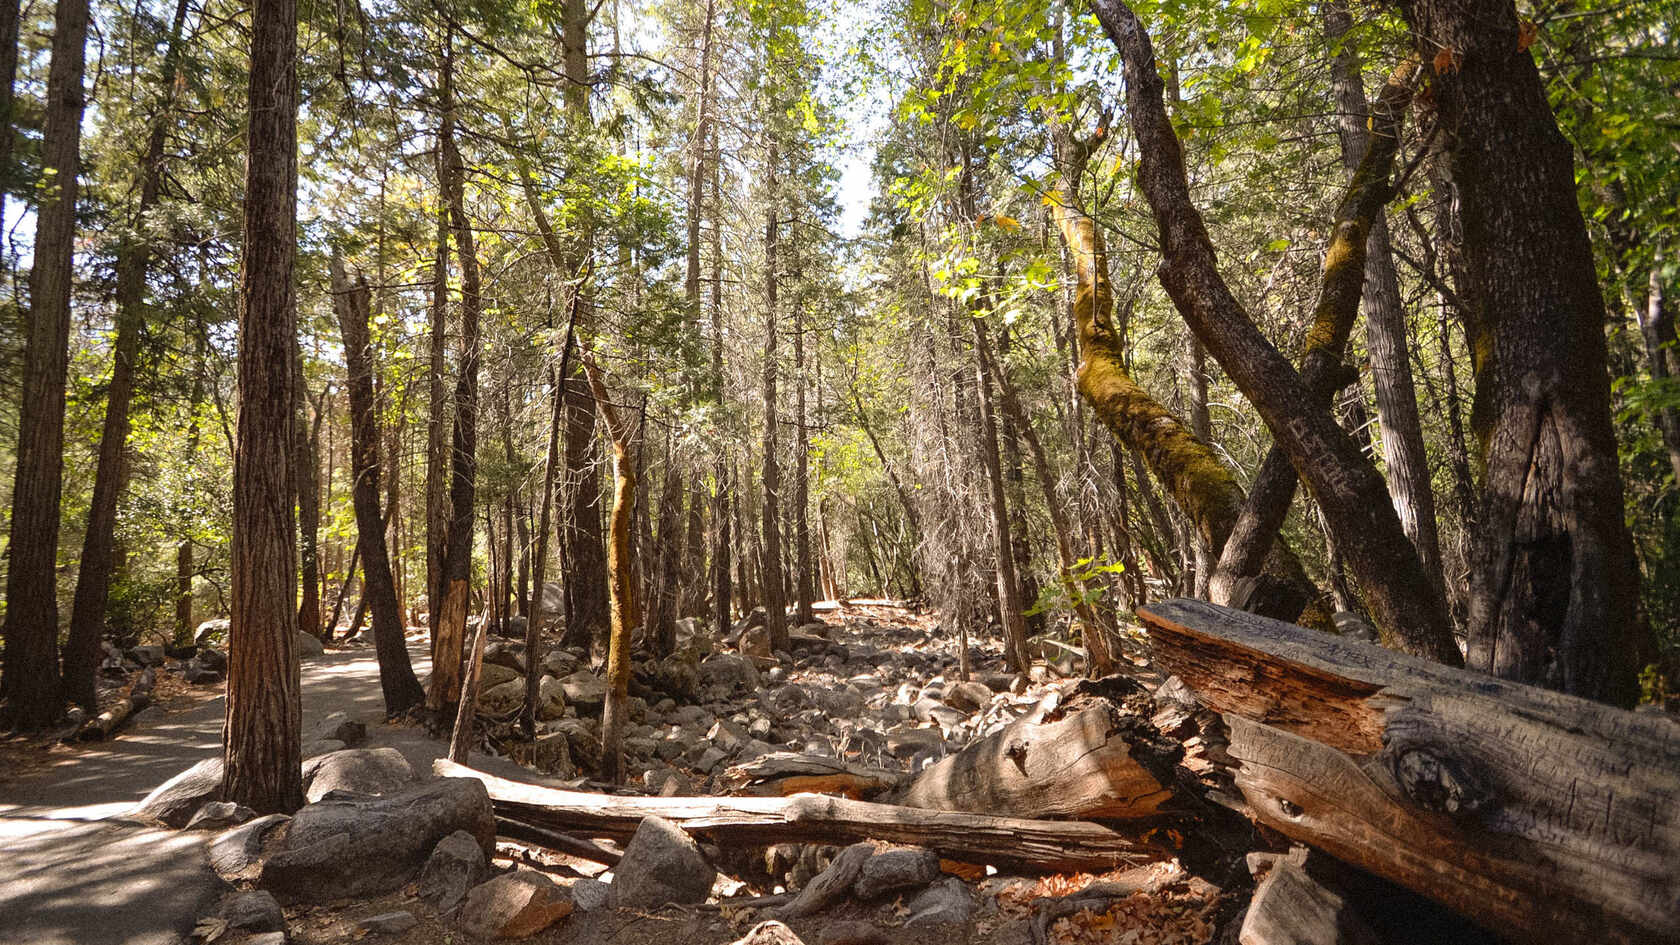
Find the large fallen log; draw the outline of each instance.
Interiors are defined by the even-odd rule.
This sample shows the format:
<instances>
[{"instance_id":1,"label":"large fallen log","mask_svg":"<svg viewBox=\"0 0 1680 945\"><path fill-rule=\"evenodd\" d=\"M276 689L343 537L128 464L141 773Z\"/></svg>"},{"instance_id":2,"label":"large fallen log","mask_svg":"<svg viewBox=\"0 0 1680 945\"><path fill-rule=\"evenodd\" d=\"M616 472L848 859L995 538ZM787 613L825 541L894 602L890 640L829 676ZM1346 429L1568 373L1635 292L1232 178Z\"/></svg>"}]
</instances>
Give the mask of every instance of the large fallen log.
<instances>
[{"instance_id":1,"label":"large fallen log","mask_svg":"<svg viewBox=\"0 0 1680 945\"><path fill-rule=\"evenodd\" d=\"M1225 715L1229 772L1247 815L1269 827L1432 898L1500 933L1521 940L1636 942L1680 940L1680 723L1660 715L1628 712L1569 696L1446 667L1370 645L1195 601L1175 600L1141 608L1158 667L1181 678L1205 704Z\"/></svg>"},{"instance_id":2,"label":"large fallen log","mask_svg":"<svg viewBox=\"0 0 1680 945\"><path fill-rule=\"evenodd\" d=\"M1001 868L1043 871L1104 870L1163 857L1161 849L1096 823L1044 821L920 809L807 794L784 797L627 797L555 789L507 780L439 758L433 771L441 776L477 778L485 784L499 816L575 835L628 839L647 815L666 818L697 837L721 845L767 845L786 842L846 843L868 839L923 846L955 861L993 864Z\"/></svg>"},{"instance_id":3,"label":"large fallen log","mask_svg":"<svg viewBox=\"0 0 1680 945\"><path fill-rule=\"evenodd\" d=\"M897 801L907 806L948 811L997 812L1034 819L1129 819L1158 816L1161 806L1173 797L1173 768L1182 754L1177 743L1164 741L1142 716L1127 713L1109 699L1096 699L1067 713L1043 721L1036 711L927 768Z\"/></svg>"}]
</instances>

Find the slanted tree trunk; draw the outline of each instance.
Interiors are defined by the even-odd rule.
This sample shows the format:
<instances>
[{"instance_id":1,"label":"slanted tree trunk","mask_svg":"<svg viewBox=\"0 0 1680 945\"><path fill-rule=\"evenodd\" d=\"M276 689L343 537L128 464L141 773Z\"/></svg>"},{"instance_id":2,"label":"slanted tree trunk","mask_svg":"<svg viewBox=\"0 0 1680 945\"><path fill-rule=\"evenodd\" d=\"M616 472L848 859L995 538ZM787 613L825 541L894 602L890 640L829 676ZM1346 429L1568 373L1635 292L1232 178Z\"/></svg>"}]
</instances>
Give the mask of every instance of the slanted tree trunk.
<instances>
[{"instance_id":1,"label":"slanted tree trunk","mask_svg":"<svg viewBox=\"0 0 1680 945\"><path fill-rule=\"evenodd\" d=\"M151 259L151 246L143 237L123 245L118 252L116 280L116 335L92 496L90 502L62 671L66 697L91 712L96 706L99 645L116 558L114 528L125 469L135 365L141 336L146 279ZM140 192L133 219L141 223L158 202L161 186L164 143L173 115L173 92L179 59L181 36L188 6L186 0L178 0L160 76L159 112L152 122L140 168ZM4 181L9 154L0 154L0 181ZM9 119L10 99L0 103L0 111ZM5 77L4 51L0 51L0 80ZM9 140L10 126L0 126L0 136ZM11 67L15 71L15 34ZM0 34L7 26L0 20Z\"/></svg>"},{"instance_id":2,"label":"slanted tree trunk","mask_svg":"<svg viewBox=\"0 0 1680 945\"><path fill-rule=\"evenodd\" d=\"M293 270L296 247L296 0L255 0L252 16L249 135L239 322L238 379L239 407L234 461L231 557L232 607L226 702L223 797L262 813L291 812L303 804L300 755L301 687L295 643L296 537L290 478L295 375L292 367L296 317Z\"/></svg>"},{"instance_id":3,"label":"slanted tree trunk","mask_svg":"<svg viewBox=\"0 0 1680 945\"><path fill-rule=\"evenodd\" d=\"M434 658L428 707L447 716L461 697L461 667L470 594L477 464L478 376L480 360L480 283L473 228L464 208L464 164L455 142L452 122L446 121L444 127L448 133L441 140L447 172L445 186L454 243L461 270L461 354L454 399L456 408L452 442L450 505L452 515L447 534L446 552L434 598L442 602L440 613L434 616ZM452 54L446 42L442 86L446 112L452 111Z\"/></svg>"},{"instance_id":4,"label":"slanted tree trunk","mask_svg":"<svg viewBox=\"0 0 1680 945\"><path fill-rule=\"evenodd\" d=\"M1649 627L1639 609L1637 568L1627 524L1610 407L1604 328L1606 312L1577 198L1571 146L1559 131L1531 55L1519 41L1519 21L1511 0L1406 0L1398 5L1413 29L1421 58L1439 64L1432 81L1442 127L1453 129L1446 150L1459 198L1468 276L1477 305L1468 313L1477 386L1472 420L1485 461L1483 500L1476 533L1469 619L1469 664L1502 677L1544 685L1587 697L1629 703L1637 696L1637 675L1653 646Z\"/></svg>"},{"instance_id":5,"label":"slanted tree trunk","mask_svg":"<svg viewBox=\"0 0 1680 945\"><path fill-rule=\"evenodd\" d=\"M389 560L379 498L381 486L380 433L372 384L373 368L368 324L371 292L359 273L353 284L347 277L337 253L332 258L332 291L343 338L348 378L352 447L352 495L364 573L364 599L368 602L387 716L396 717L425 702L426 695L412 669L404 638L402 617Z\"/></svg>"},{"instance_id":6,"label":"slanted tree trunk","mask_svg":"<svg viewBox=\"0 0 1680 945\"><path fill-rule=\"evenodd\" d=\"M59 623L56 580L63 459L63 429L82 113L85 100L83 81L88 13L87 0L61 0L56 4L42 143L43 184L37 209L34 254L29 280L30 307L24 357L23 393L20 411L6 594L5 646L0 698L9 699L6 722L26 731L49 725L62 710L62 688L57 656Z\"/></svg>"},{"instance_id":7,"label":"slanted tree trunk","mask_svg":"<svg viewBox=\"0 0 1680 945\"><path fill-rule=\"evenodd\" d=\"M787 647L787 625L781 550L780 492L781 477L778 453L778 349L779 333L777 292L779 275L776 258L779 250L777 174L778 150L774 139L769 146L767 162L768 191L764 241L766 274L765 279L765 344L762 380L764 422L762 479L763 493L763 595L772 652L783 652Z\"/></svg>"},{"instance_id":8,"label":"slanted tree trunk","mask_svg":"<svg viewBox=\"0 0 1680 945\"><path fill-rule=\"evenodd\" d=\"M1080 362L1077 374L1078 389L1110 433L1130 450L1135 463L1139 458L1179 505L1201 539L1211 548L1223 548L1243 506L1243 493L1235 479L1206 442L1198 438L1130 376L1121 339L1113 323L1114 303L1103 234L1078 202L1078 186L1086 161L1100 139L1076 143L1069 135L1060 143L1061 185L1051 209L1076 274L1077 288L1073 308ZM1291 549L1275 541L1268 550L1263 572L1246 597L1246 608L1262 613L1330 628L1330 614L1322 609L1317 588L1311 583ZM1139 468L1139 486L1158 534L1169 535L1167 516L1148 480ZM1124 475L1116 453L1115 475Z\"/></svg>"},{"instance_id":9,"label":"slanted tree trunk","mask_svg":"<svg viewBox=\"0 0 1680 945\"><path fill-rule=\"evenodd\" d=\"M1315 398L1303 379L1258 331L1219 273L1216 254L1201 217L1190 198L1181 146L1162 105L1162 84L1149 37L1125 0L1090 0L1093 9L1120 52L1124 65L1129 120L1140 146L1139 186L1154 211L1164 259L1159 278L1184 318L1256 410L1307 481L1364 591L1380 632L1391 645L1453 665L1462 664L1442 594L1427 577L1397 518L1380 475L1327 409L1314 409Z\"/></svg>"},{"instance_id":10,"label":"slanted tree trunk","mask_svg":"<svg viewBox=\"0 0 1680 945\"><path fill-rule=\"evenodd\" d=\"M587 350L582 351L582 360L592 393L613 444L615 490L609 531L608 562L612 619L607 662L607 694L602 717L601 778L616 785L624 782L623 731L627 721L631 634L639 618L633 573L631 521L636 488L632 449L632 430L609 398L602 373Z\"/></svg>"},{"instance_id":11,"label":"slanted tree trunk","mask_svg":"<svg viewBox=\"0 0 1680 945\"><path fill-rule=\"evenodd\" d=\"M1360 158L1335 212L1312 323L1301 360L1301 379L1315 405L1330 406L1337 391L1359 377L1343 360L1348 339L1358 314L1366 278L1367 240L1391 195L1389 176L1398 147L1404 112L1410 99L1418 66L1408 61L1395 69L1370 113L1371 139L1359 139ZM1210 589L1215 603L1238 604L1241 590L1263 568L1264 556L1285 522L1299 479L1287 451L1275 442L1259 469L1238 520L1220 553L1218 568ZM1347 609L1344 600L1338 600L1338 609Z\"/></svg>"}]
</instances>

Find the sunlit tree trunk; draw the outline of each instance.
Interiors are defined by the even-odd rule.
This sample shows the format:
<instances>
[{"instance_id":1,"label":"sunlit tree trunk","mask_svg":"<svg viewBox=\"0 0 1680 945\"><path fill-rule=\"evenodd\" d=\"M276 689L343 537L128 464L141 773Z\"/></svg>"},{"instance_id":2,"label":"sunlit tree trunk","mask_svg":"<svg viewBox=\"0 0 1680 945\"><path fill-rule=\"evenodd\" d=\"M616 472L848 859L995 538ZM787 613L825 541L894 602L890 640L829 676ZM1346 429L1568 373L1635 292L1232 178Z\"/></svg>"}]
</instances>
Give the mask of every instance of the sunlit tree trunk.
<instances>
[{"instance_id":1,"label":"sunlit tree trunk","mask_svg":"<svg viewBox=\"0 0 1680 945\"><path fill-rule=\"evenodd\" d=\"M231 557L232 606L226 699L223 798L262 813L291 812L303 803L300 754L301 686L295 642L296 534L290 477L294 408L296 307L293 273L296 245L297 12L294 0L256 0L252 14L249 134L239 320L238 377L239 407L234 461Z\"/></svg>"},{"instance_id":2,"label":"sunlit tree trunk","mask_svg":"<svg viewBox=\"0 0 1680 945\"><path fill-rule=\"evenodd\" d=\"M767 167L768 188L764 242L765 262L765 343L762 385L764 422L762 442L763 532L762 588L771 648L777 653L787 648L787 627L781 547L780 499L781 479L778 451L778 360L779 356L778 267L779 236L778 147L773 139L768 148Z\"/></svg>"},{"instance_id":3,"label":"sunlit tree trunk","mask_svg":"<svg viewBox=\"0 0 1680 945\"><path fill-rule=\"evenodd\" d=\"M623 733L627 721L631 634L639 619L632 558L631 519L636 488L630 427L609 398L601 372L587 352L581 357L595 401L613 444L615 490L609 529L608 568L610 579L611 617L607 665L607 694L602 717L601 778L611 783L620 785L624 780Z\"/></svg>"}]
</instances>

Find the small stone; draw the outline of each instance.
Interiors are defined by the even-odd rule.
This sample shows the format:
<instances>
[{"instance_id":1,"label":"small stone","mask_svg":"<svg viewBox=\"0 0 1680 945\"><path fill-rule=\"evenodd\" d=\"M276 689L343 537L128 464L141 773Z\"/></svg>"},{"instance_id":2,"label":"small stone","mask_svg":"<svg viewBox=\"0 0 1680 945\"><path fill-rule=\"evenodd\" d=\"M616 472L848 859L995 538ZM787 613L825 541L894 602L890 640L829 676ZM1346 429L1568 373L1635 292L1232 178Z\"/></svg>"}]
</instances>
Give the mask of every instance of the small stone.
<instances>
[{"instance_id":1,"label":"small stone","mask_svg":"<svg viewBox=\"0 0 1680 945\"><path fill-rule=\"evenodd\" d=\"M893 892L925 886L934 881L940 874L938 855L926 849L911 847L881 851L866 861L854 886L854 894L861 900L871 900Z\"/></svg>"},{"instance_id":2,"label":"small stone","mask_svg":"<svg viewBox=\"0 0 1680 945\"><path fill-rule=\"evenodd\" d=\"M366 934L399 934L415 927L419 920L409 911L396 911L368 917L357 921L357 931Z\"/></svg>"},{"instance_id":3,"label":"small stone","mask_svg":"<svg viewBox=\"0 0 1680 945\"><path fill-rule=\"evenodd\" d=\"M870 922L855 920L846 920L827 923L818 937L819 945L886 945L888 939L883 931Z\"/></svg>"},{"instance_id":4,"label":"small stone","mask_svg":"<svg viewBox=\"0 0 1680 945\"><path fill-rule=\"evenodd\" d=\"M223 901L219 914L234 929L257 932L283 932L287 929L283 910L273 895L266 891L236 892Z\"/></svg>"},{"instance_id":5,"label":"small stone","mask_svg":"<svg viewBox=\"0 0 1680 945\"><path fill-rule=\"evenodd\" d=\"M286 932L269 932L250 936L245 940L244 945L286 945Z\"/></svg>"},{"instance_id":6,"label":"small stone","mask_svg":"<svg viewBox=\"0 0 1680 945\"><path fill-rule=\"evenodd\" d=\"M906 921L906 925L919 925L941 923L965 923L971 918L975 910L974 899L967 886L957 877L947 877L926 889L909 903L910 915Z\"/></svg>"},{"instance_id":7,"label":"small stone","mask_svg":"<svg viewBox=\"0 0 1680 945\"><path fill-rule=\"evenodd\" d=\"M715 868L707 861L692 838L670 821L651 816L643 819L615 870L613 886L615 903L619 908L633 908L651 911L668 904L699 904L708 899L717 874Z\"/></svg>"},{"instance_id":8,"label":"small stone","mask_svg":"<svg viewBox=\"0 0 1680 945\"><path fill-rule=\"evenodd\" d=\"M185 830L220 830L248 822L255 818L255 812L249 808L235 802L208 802L188 821Z\"/></svg>"},{"instance_id":9,"label":"small stone","mask_svg":"<svg viewBox=\"0 0 1680 945\"><path fill-rule=\"evenodd\" d=\"M468 893L461 911L463 928L470 934L486 938L524 938L538 933L571 914L575 907L569 891L544 874L529 870L520 870L514 873L497 876L475 887Z\"/></svg>"},{"instance_id":10,"label":"small stone","mask_svg":"<svg viewBox=\"0 0 1680 945\"><path fill-rule=\"evenodd\" d=\"M433 850L422 869L419 882L418 895L441 912L452 909L465 898L468 892L484 880L488 872L488 865L482 849L474 836L466 831L458 830L442 839Z\"/></svg>"}]
</instances>

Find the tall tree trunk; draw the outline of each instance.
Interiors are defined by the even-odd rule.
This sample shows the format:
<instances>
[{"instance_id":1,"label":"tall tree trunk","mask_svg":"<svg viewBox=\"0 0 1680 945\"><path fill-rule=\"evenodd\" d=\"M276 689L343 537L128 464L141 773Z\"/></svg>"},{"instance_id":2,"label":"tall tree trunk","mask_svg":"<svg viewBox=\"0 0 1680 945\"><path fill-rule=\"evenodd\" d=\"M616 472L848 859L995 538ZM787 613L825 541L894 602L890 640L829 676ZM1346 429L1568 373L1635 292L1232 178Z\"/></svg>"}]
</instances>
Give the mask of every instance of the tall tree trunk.
<instances>
[{"instance_id":1,"label":"tall tree trunk","mask_svg":"<svg viewBox=\"0 0 1680 945\"><path fill-rule=\"evenodd\" d=\"M780 520L780 469L778 453L778 344L779 336L777 291L779 275L777 261L779 247L778 216L778 146L773 139L768 148L767 171L768 190L764 241L765 259L765 327L766 333L762 381L764 422L763 440L763 595L772 652L783 652L787 646L787 626L781 553Z\"/></svg>"},{"instance_id":2,"label":"tall tree trunk","mask_svg":"<svg viewBox=\"0 0 1680 945\"><path fill-rule=\"evenodd\" d=\"M445 186L454 244L461 271L461 334L460 365L454 399L456 408L452 440L450 507L452 512L435 600L442 601L441 612L434 616L434 656L428 707L448 717L461 696L461 668L470 595L474 533L473 511L475 503L481 296L479 272L473 228L464 208L464 164L455 142L452 121L443 122L449 133L441 140L447 172ZM452 112L452 51L445 41L443 97L446 113Z\"/></svg>"},{"instance_id":3,"label":"tall tree trunk","mask_svg":"<svg viewBox=\"0 0 1680 945\"><path fill-rule=\"evenodd\" d=\"M1367 344L1389 491L1403 528L1417 550L1424 569L1438 586L1445 587L1433 489L1411 369L1405 309L1401 297L1385 214L1374 219L1368 239L1363 297ZM1355 172L1368 149L1367 109L1356 43L1342 41L1351 28L1351 18L1345 0L1337 0L1325 8L1327 41L1339 50L1331 69L1338 107L1344 169Z\"/></svg>"},{"instance_id":4,"label":"tall tree trunk","mask_svg":"<svg viewBox=\"0 0 1680 945\"><path fill-rule=\"evenodd\" d=\"M1666 295L1662 277L1664 248L1660 243L1653 247L1644 305L1636 311L1641 335L1653 379L1666 380L1675 376L1676 361L1680 358L1680 342L1677 338L1672 310ZM1676 484L1680 484L1680 412L1668 405L1655 411L1656 425L1665 445Z\"/></svg>"},{"instance_id":5,"label":"tall tree trunk","mask_svg":"<svg viewBox=\"0 0 1680 945\"><path fill-rule=\"evenodd\" d=\"M352 497L363 564L364 599L368 601L387 717L396 717L425 702L426 695L412 669L404 638L403 622L387 551L384 520L380 506L381 474L380 433L372 381L374 370L369 332L370 290L359 273L353 283L346 276L340 259L335 252L331 264L332 289L345 350L350 408L352 452Z\"/></svg>"},{"instance_id":6,"label":"tall tree trunk","mask_svg":"<svg viewBox=\"0 0 1680 945\"><path fill-rule=\"evenodd\" d=\"M195 628L194 621L193 579L195 575L193 541L190 534L178 541L176 559L175 618L174 642L179 646L193 640ZM195 462L198 450L199 430L198 410L202 402L204 390L204 342L202 333L195 335L195 354L193 380L189 402L191 413L188 421L184 460L189 466Z\"/></svg>"},{"instance_id":7,"label":"tall tree trunk","mask_svg":"<svg viewBox=\"0 0 1680 945\"><path fill-rule=\"evenodd\" d=\"M42 144L43 174L29 287L30 308L24 360L23 395L20 411L6 594L4 680L0 682L0 698L9 699L6 721L23 730L42 729L60 714L62 691L57 655L59 623L56 576L61 500L65 398L81 124L85 98L83 85L85 42L89 17L87 0L57 0Z\"/></svg>"},{"instance_id":8,"label":"tall tree trunk","mask_svg":"<svg viewBox=\"0 0 1680 945\"><path fill-rule=\"evenodd\" d=\"M1301 382L1312 399L1310 406L1330 406L1337 391L1357 379L1358 373L1345 364L1344 355L1367 279L1366 253L1368 237L1391 195L1389 177L1398 147L1404 112L1410 99L1417 65L1409 61L1394 69L1369 117L1373 136L1359 141L1360 159L1335 211L1311 327L1301 359ZM1288 451L1274 442L1257 473L1240 516L1224 546L1211 588L1214 603L1238 605L1240 589L1260 571L1265 553L1283 527L1299 480Z\"/></svg>"},{"instance_id":9,"label":"tall tree trunk","mask_svg":"<svg viewBox=\"0 0 1680 945\"><path fill-rule=\"evenodd\" d=\"M607 697L603 708L601 746L601 778L616 785L624 781L623 734L627 720L631 635L639 617L633 575L631 522L636 486L631 446L632 432L610 400L600 370L586 350L581 359L594 397L613 444L615 489L609 533L608 569L611 580L611 622L607 666Z\"/></svg>"},{"instance_id":10,"label":"tall tree trunk","mask_svg":"<svg viewBox=\"0 0 1680 945\"><path fill-rule=\"evenodd\" d=\"M1217 258L1200 213L1190 199L1181 146L1162 105L1162 87L1150 40L1130 7L1121 0L1091 0L1092 7L1123 58L1129 119L1140 148L1139 184L1154 213L1164 258L1159 278L1184 318L1258 412L1307 481L1363 589L1385 643L1453 666L1461 663L1442 595L1429 581L1394 512L1380 475L1326 408L1314 409L1315 398L1301 377L1256 328L1219 273Z\"/></svg>"},{"instance_id":11,"label":"tall tree trunk","mask_svg":"<svg viewBox=\"0 0 1680 945\"><path fill-rule=\"evenodd\" d=\"M1004 637L1006 663L1015 672L1024 672L1031 664L1019 584L1011 538L1011 530L999 454L999 446L994 411L989 350L983 317L971 317L974 340L980 426L979 444L982 464L986 473L1000 615Z\"/></svg>"},{"instance_id":12,"label":"tall tree trunk","mask_svg":"<svg viewBox=\"0 0 1680 945\"><path fill-rule=\"evenodd\" d=\"M312 428L318 431L321 409L316 410L317 422L311 425L309 415L309 399L302 366L301 345L293 343L296 394L296 420L293 449L293 475L300 530L301 597L297 612L297 623L300 631L319 638L325 638L320 611L319 535L321 512L318 478L319 460L314 448L318 443L318 436L312 436ZM331 394L322 390L322 402Z\"/></svg>"},{"instance_id":13,"label":"tall tree trunk","mask_svg":"<svg viewBox=\"0 0 1680 945\"><path fill-rule=\"evenodd\" d=\"M296 534L289 473L294 411L292 356L296 321L293 268L296 251L297 12L294 0L255 0L252 16L248 149L238 357L239 406L234 463L231 556L232 607L226 701L223 798L262 813L291 812L303 804L300 749L301 685L295 642Z\"/></svg>"},{"instance_id":14,"label":"tall tree trunk","mask_svg":"<svg viewBox=\"0 0 1680 945\"><path fill-rule=\"evenodd\" d=\"M528 608L526 640L526 678L525 701L521 717L521 726L527 738L534 737L540 686L543 624L553 616L544 612L546 570L549 553L549 537L556 477L560 460L559 438L565 403L563 380L569 373L575 317L580 294L574 286L568 306L568 323L562 346L559 367L550 377L553 393L534 559L533 592Z\"/></svg>"},{"instance_id":15,"label":"tall tree trunk","mask_svg":"<svg viewBox=\"0 0 1680 945\"><path fill-rule=\"evenodd\" d=\"M1623 494L1610 409L1604 328L1606 312L1577 198L1571 146L1559 131L1531 55L1519 40L1519 26L1512 0L1402 0L1423 58L1446 63L1433 77L1442 126L1453 130L1446 148L1458 193L1470 282L1481 305L1470 313L1477 390L1473 418L1485 460L1483 511L1478 521L1469 623L1469 664L1506 678L1547 685L1578 695L1630 704L1637 695L1637 675L1653 646L1649 627L1639 609L1637 568L1623 507Z\"/></svg>"},{"instance_id":16,"label":"tall tree trunk","mask_svg":"<svg viewBox=\"0 0 1680 945\"><path fill-rule=\"evenodd\" d=\"M447 185L448 171L441 142L454 135L452 102L440 102L437 166L436 170L439 186L428 344L428 372L429 410L427 427L425 529L426 590L433 665L436 672L438 627L442 609L441 584L440 579L451 512L449 505L448 471L450 467L449 438L451 412L446 385L446 363L449 293L449 238Z\"/></svg>"},{"instance_id":17,"label":"tall tree trunk","mask_svg":"<svg viewBox=\"0 0 1680 945\"><path fill-rule=\"evenodd\" d=\"M63 675L66 697L92 712L97 704L96 674L99 661L99 640L104 623L115 560L114 529L125 468L135 365L141 336L146 279L152 250L145 238L137 238L119 248L116 270L116 337L95 475L64 657ZM173 90L178 69L181 36L188 7L187 0L178 0L159 81L159 112L152 122L140 168L140 192L133 219L140 224L159 201L164 145L173 112ZM0 154L0 180L4 179L7 154ZM4 50L0 50L0 78L5 78ZM0 126L0 137L10 138L9 126ZM0 112L9 112L10 100L0 102ZM7 24L0 20L0 43ZM11 67L15 71L15 35ZM0 13L8 6L0 0Z\"/></svg>"},{"instance_id":18,"label":"tall tree trunk","mask_svg":"<svg viewBox=\"0 0 1680 945\"><path fill-rule=\"evenodd\" d=\"M795 625L812 623L813 571L808 518L809 492L809 458L810 446L807 426L806 379L807 370L804 340L804 305L796 305L794 321L795 417L797 433L795 443L796 468L793 508L795 543Z\"/></svg>"}]
</instances>

